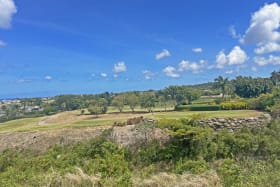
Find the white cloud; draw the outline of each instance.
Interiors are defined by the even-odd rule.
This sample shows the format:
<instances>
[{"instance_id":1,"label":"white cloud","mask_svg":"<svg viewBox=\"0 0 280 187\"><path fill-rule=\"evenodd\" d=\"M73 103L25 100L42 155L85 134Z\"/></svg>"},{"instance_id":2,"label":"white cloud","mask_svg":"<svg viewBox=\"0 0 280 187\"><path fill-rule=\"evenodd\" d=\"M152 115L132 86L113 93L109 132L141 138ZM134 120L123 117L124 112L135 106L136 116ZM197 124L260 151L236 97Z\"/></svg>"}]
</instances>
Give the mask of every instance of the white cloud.
<instances>
[{"instance_id":1,"label":"white cloud","mask_svg":"<svg viewBox=\"0 0 280 187\"><path fill-rule=\"evenodd\" d=\"M164 58L167 57L171 56L171 54L167 49L163 49L161 52L155 55L156 60L159 60Z\"/></svg>"},{"instance_id":2,"label":"white cloud","mask_svg":"<svg viewBox=\"0 0 280 187\"><path fill-rule=\"evenodd\" d=\"M273 52L280 51L280 44L279 44L275 42L269 42L265 44L259 44L259 47L258 47L253 51L257 54L262 54L269 53Z\"/></svg>"},{"instance_id":3,"label":"white cloud","mask_svg":"<svg viewBox=\"0 0 280 187\"><path fill-rule=\"evenodd\" d=\"M177 73L176 72L176 68L175 68L171 66L167 66L167 67L163 69L163 74L164 72L166 76L174 78L178 78L181 76Z\"/></svg>"},{"instance_id":4,"label":"white cloud","mask_svg":"<svg viewBox=\"0 0 280 187\"><path fill-rule=\"evenodd\" d=\"M154 75L154 73L148 70L145 70L141 73L143 73L145 79L148 80L152 79Z\"/></svg>"},{"instance_id":5,"label":"white cloud","mask_svg":"<svg viewBox=\"0 0 280 187\"><path fill-rule=\"evenodd\" d=\"M5 41L0 40L0 47L4 47L8 44L4 42Z\"/></svg>"},{"instance_id":6,"label":"white cloud","mask_svg":"<svg viewBox=\"0 0 280 187\"><path fill-rule=\"evenodd\" d=\"M124 62L119 62L116 64L114 64L114 69L112 70L116 73L119 73L127 71L127 68Z\"/></svg>"},{"instance_id":7,"label":"white cloud","mask_svg":"<svg viewBox=\"0 0 280 187\"><path fill-rule=\"evenodd\" d=\"M224 73L226 74L233 74L235 72L233 70L229 70Z\"/></svg>"},{"instance_id":8,"label":"white cloud","mask_svg":"<svg viewBox=\"0 0 280 187\"><path fill-rule=\"evenodd\" d=\"M118 78L119 75L117 74L113 74L113 76L114 78Z\"/></svg>"},{"instance_id":9,"label":"white cloud","mask_svg":"<svg viewBox=\"0 0 280 187\"><path fill-rule=\"evenodd\" d=\"M220 69L221 69L227 64L228 60L226 55L223 50L219 52L216 56L216 67Z\"/></svg>"},{"instance_id":10,"label":"white cloud","mask_svg":"<svg viewBox=\"0 0 280 187\"><path fill-rule=\"evenodd\" d=\"M52 80L53 78L54 77L48 75L43 78L46 80Z\"/></svg>"},{"instance_id":11,"label":"white cloud","mask_svg":"<svg viewBox=\"0 0 280 187\"><path fill-rule=\"evenodd\" d=\"M280 56L278 56L270 55L270 56L266 58L264 57L254 57L254 62L258 64L259 66L272 65L280 65Z\"/></svg>"},{"instance_id":12,"label":"white cloud","mask_svg":"<svg viewBox=\"0 0 280 187\"><path fill-rule=\"evenodd\" d=\"M226 55L223 50L218 53L216 57L216 68L222 69L223 68L228 65L239 65L244 63L248 58L248 57L245 51L242 50L239 46L235 46L231 51L230 53Z\"/></svg>"},{"instance_id":13,"label":"white cloud","mask_svg":"<svg viewBox=\"0 0 280 187\"><path fill-rule=\"evenodd\" d=\"M0 28L9 28L11 25L12 17L17 11L17 9L13 0L0 0Z\"/></svg>"},{"instance_id":14,"label":"white cloud","mask_svg":"<svg viewBox=\"0 0 280 187\"><path fill-rule=\"evenodd\" d=\"M195 62L190 62L186 60L182 60L179 64L178 66L178 70L182 72L183 71L192 71L193 73L197 73L203 69L205 67L206 63L204 60L201 60L199 63Z\"/></svg>"},{"instance_id":15,"label":"white cloud","mask_svg":"<svg viewBox=\"0 0 280 187\"><path fill-rule=\"evenodd\" d=\"M250 44L257 44L258 48L254 50L257 54L268 53L276 51L279 51L279 47L277 43L278 42L280 41L280 34L279 30L280 26L280 8L278 4L277 3L274 3L270 4L266 4L253 14L251 18L250 26L240 40L241 43Z\"/></svg>"},{"instance_id":16,"label":"white cloud","mask_svg":"<svg viewBox=\"0 0 280 187\"><path fill-rule=\"evenodd\" d=\"M192 51L196 53L200 53L204 50L201 48L193 48Z\"/></svg>"},{"instance_id":17,"label":"white cloud","mask_svg":"<svg viewBox=\"0 0 280 187\"><path fill-rule=\"evenodd\" d=\"M229 31L230 35L234 38L238 38L239 40L241 38L240 34L237 34L237 33L234 26L233 25L229 27Z\"/></svg>"},{"instance_id":18,"label":"white cloud","mask_svg":"<svg viewBox=\"0 0 280 187\"><path fill-rule=\"evenodd\" d=\"M101 73L100 76L106 78L108 75L105 73Z\"/></svg>"},{"instance_id":19,"label":"white cloud","mask_svg":"<svg viewBox=\"0 0 280 187\"><path fill-rule=\"evenodd\" d=\"M235 46L232 50L228 55L227 58L228 56L228 61L229 65L242 64L248 59L247 55L239 46Z\"/></svg>"}]
</instances>

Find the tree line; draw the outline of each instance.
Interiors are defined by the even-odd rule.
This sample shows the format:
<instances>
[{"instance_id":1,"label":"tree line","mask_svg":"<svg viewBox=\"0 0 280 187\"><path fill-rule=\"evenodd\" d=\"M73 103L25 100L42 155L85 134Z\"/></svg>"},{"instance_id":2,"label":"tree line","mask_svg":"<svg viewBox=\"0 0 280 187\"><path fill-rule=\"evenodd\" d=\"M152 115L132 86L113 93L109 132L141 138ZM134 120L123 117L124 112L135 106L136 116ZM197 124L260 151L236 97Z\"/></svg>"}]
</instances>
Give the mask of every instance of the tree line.
<instances>
[{"instance_id":1,"label":"tree line","mask_svg":"<svg viewBox=\"0 0 280 187\"><path fill-rule=\"evenodd\" d=\"M152 112L155 106L161 106L165 111L169 107L174 107L180 105L190 105L194 101L198 99L202 96L216 95L221 94L221 100L224 100L226 96L246 98L256 98L263 94L272 93L273 87L279 87L280 83L280 71L274 71L269 78L255 78L248 76L239 76L232 80L221 76L217 77L213 82L197 85L190 86L180 85L170 86L160 90L139 91L135 91L120 93L114 93L106 92L99 94L67 95L62 95L49 98L44 100L40 98L35 98L21 99L21 103L16 105L8 105L2 104L0 110L8 115L0 117L0 121L5 121L18 118L53 114L59 112L75 110L79 109L84 113L86 109L91 113L96 115L107 112L108 106L114 106L120 113L123 112L125 107L128 106L131 110L131 112L135 112L135 107L140 107L147 110L148 112ZM38 106L39 110L30 111L26 112L26 108L31 106Z\"/></svg>"}]
</instances>

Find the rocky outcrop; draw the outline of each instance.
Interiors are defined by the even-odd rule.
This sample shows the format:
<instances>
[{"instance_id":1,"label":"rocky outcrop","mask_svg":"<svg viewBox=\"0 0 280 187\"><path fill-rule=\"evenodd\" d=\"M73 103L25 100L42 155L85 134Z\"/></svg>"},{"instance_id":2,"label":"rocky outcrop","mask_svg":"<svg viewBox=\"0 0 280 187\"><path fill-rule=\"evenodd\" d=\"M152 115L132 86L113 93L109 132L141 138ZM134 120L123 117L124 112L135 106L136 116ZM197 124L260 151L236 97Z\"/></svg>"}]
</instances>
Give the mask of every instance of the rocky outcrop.
<instances>
[{"instance_id":1,"label":"rocky outcrop","mask_svg":"<svg viewBox=\"0 0 280 187\"><path fill-rule=\"evenodd\" d=\"M213 128L214 130L218 130L227 129L230 131L232 131L244 128L262 128L268 125L271 120L271 116L268 114L264 114L258 117L240 118L220 118L202 119L197 121L198 124L202 126Z\"/></svg>"},{"instance_id":2,"label":"rocky outcrop","mask_svg":"<svg viewBox=\"0 0 280 187\"><path fill-rule=\"evenodd\" d=\"M116 143L121 147L129 147L131 148L141 146L141 145L149 143L155 140L159 142L162 145L169 141L170 137L170 136L166 131L159 128L153 127L152 125L145 123L142 123L138 124L123 126L117 126L113 127L111 133L109 137L109 139Z\"/></svg>"}]
</instances>

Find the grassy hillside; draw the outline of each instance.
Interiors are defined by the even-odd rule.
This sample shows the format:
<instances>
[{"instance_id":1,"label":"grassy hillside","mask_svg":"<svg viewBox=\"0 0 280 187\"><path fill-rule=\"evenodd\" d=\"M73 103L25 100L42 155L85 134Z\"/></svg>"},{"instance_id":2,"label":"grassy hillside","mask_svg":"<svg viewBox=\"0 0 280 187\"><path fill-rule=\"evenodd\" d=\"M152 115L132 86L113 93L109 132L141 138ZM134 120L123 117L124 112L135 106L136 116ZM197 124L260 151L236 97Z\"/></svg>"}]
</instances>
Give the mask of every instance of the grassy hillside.
<instances>
[{"instance_id":1,"label":"grassy hillside","mask_svg":"<svg viewBox=\"0 0 280 187\"><path fill-rule=\"evenodd\" d=\"M111 125L115 122L123 122L130 118L142 116L149 118L158 120L167 118L172 119L189 118L195 115L200 115L201 117L208 118L219 117L224 118L253 117L258 116L263 113L253 110L249 110L217 111L194 111L178 112L174 111L168 112L160 112L148 113L142 110L142 111L139 110L134 113L132 113L127 110L123 113L117 113L111 108L111 113L103 114L98 116L98 119L93 115L85 114L81 115L79 110L75 111L71 111L59 113L54 115L45 117L29 118L15 120L3 123L0 123L0 132L9 132L18 131L22 132L29 131L46 130L66 128L73 127L93 127L98 126Z\"/></svg>"}]
</instances>

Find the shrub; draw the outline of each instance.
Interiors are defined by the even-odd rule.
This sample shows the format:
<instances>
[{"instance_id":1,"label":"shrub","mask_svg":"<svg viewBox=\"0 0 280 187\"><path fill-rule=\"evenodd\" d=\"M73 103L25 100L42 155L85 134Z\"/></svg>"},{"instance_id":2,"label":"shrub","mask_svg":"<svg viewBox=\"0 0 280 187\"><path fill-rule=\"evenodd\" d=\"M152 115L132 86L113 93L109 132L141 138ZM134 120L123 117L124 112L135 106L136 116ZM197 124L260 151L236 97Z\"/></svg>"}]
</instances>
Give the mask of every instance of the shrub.
<instances>
[{"instance_id":1,"label":"shrub","mask_svg":"<svg viewBox=\"0 0 280 187\"><path fill-rule=\"evenodd\" d=\"M220 106L218 105L179 105L175 107L175 111L215 111L220 110Z\"/></svg>"},{"instance_id":2,"label":"shrub","mask_svg":"<svg viewBox=\"0 0 280 187\"><path fill-rule=\"evenodd\" d=\"M248 109L248 104L245 102L240 101L236 101L234 102L222 102L220 105L222 110L235 110Z\"/></svg>"},{"instance_id":3,"label":"shrub","mask_svg":"<svg viewBox=\"0 0 280 187\"><path fill-rule=\"evenodd\" d=\"M262 110L268 110L269 112L271 105L272 107L275 103L274 98L272 94L263 94L257 98L251 99L248 101L249 105L249 106L251 109Z\"/></svg>"},{"instance_id":4,"label":"shrub","mask_svg":"<svg viewBox=\"0 0 280 187\"><path fill-rule=\"evenodd\" d=\"M217 169L219 175L221 176L224 186L241 186L242 177L241 172L241 168L236 164L235 164L234 160L228 159L224 159L226 160L221 160L221 164L220 162L219 165Z\"/></svg>"},{"instance_id":5,"label":"shrub","mask_svg":"<svg viewBox=\"0 0 280 187\"><path fill-rule=\"evenodd\" d=\"M194 161L192 160L183 161L181 158L177 163L176 161L176 166L175 171L177 174L181 174L185 172L189 172L193 174L199 174L204 172L208 170L209 168L208 164L203 160Z\"/></svg>"}]
</instances>

